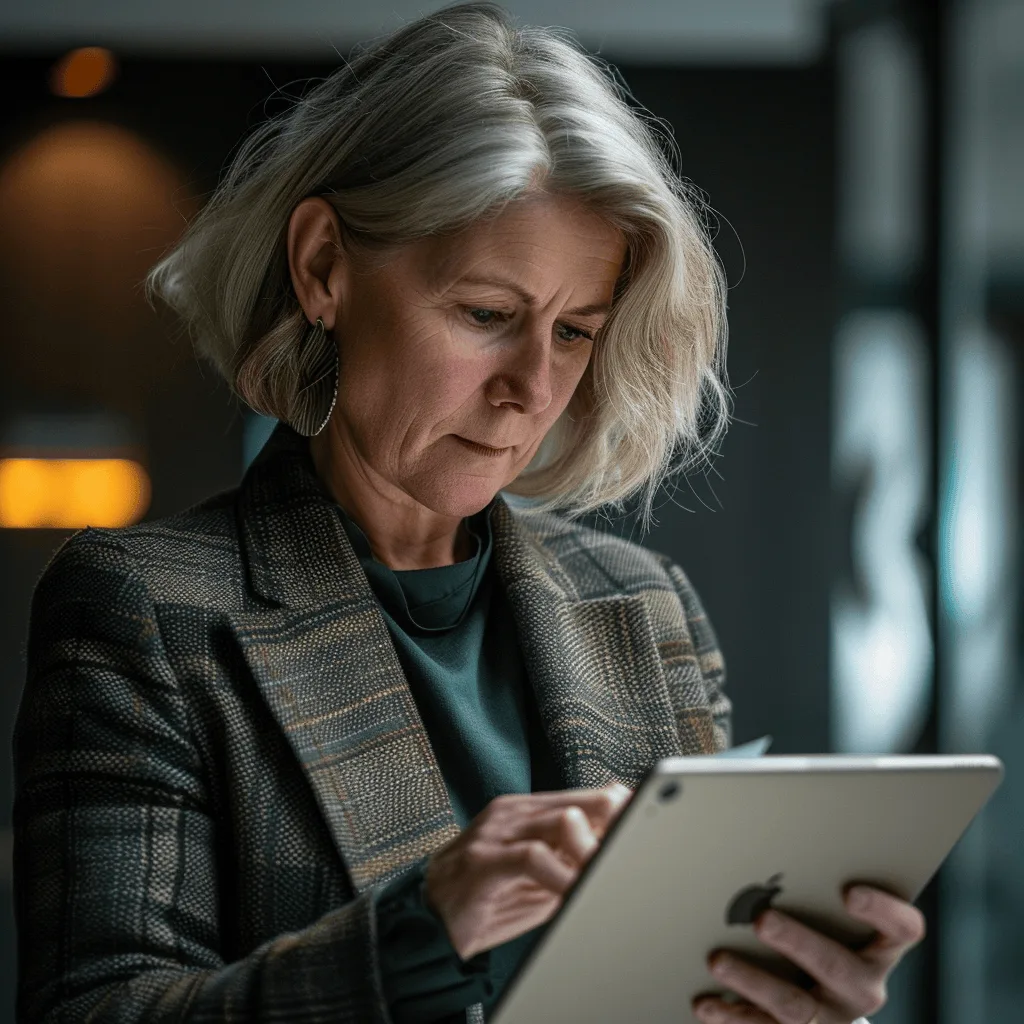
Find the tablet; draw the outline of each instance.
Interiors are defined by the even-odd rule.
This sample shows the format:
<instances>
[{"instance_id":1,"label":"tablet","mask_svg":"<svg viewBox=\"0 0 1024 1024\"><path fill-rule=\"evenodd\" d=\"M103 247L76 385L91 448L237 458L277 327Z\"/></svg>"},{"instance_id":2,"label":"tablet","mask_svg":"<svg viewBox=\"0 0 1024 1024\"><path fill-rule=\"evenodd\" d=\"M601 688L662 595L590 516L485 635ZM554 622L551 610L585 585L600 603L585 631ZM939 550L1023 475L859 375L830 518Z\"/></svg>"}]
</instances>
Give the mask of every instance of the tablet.
<instances>
[{"instance_id":1,"label":"tablet","mask_svg":"<svg viewBox=\"0 0 1024 1024\"><path fill-rule=\"evenodd\" d=\"M1002 779L1002 763L993 756L831 756L724 760L709 756L661 760L640 787L508 986L491 1019L498 1024L532 1024L556 1020L563 1024L675 1024L694 1019L690 1000L699 993L723 992L706 969L706 956L714 948L730 948L794 980L810 982L755 938L750 923L771 904L854 947L869 940L872 932L844 913L841 887L852 881L864 881L913 901Z\"/></svg>"}]
</instances>

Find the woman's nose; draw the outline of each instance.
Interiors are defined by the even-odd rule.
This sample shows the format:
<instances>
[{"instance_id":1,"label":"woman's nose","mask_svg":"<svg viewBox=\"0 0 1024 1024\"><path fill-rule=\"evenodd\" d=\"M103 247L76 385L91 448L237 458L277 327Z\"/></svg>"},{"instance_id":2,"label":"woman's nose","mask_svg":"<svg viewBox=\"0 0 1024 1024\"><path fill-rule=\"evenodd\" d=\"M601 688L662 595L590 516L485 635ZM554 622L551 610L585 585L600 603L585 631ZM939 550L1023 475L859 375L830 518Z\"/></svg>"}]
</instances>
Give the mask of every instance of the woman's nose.
<instances>
[{"instance_id":1,"label":"woman's nose","mask_svg":"<svg viewBox=\"0 0 1024 1024\"><path fill-rule=\"evenodd\" d=\"M531 414L541 413L549 406L553 398L552 381L552 326L547 326L520 332L510 349L502 374L508 391L504 400L512 400L522 406L524 412Z\"/></svg>"}]
</instances>

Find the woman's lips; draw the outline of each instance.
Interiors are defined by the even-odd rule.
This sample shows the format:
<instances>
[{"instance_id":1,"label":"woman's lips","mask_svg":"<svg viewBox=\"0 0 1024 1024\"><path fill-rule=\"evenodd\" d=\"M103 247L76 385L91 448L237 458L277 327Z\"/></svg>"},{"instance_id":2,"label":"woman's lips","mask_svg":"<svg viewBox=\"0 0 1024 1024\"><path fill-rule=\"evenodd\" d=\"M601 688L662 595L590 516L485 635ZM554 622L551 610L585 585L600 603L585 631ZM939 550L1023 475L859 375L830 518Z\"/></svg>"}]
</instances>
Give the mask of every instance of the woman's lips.
<instances>
[{"instance_id":1,"label":"woman's lips","mask_svg":"<svg viewBox=\"0 0 1024 1024\"><path fill-rule=\"evenodd\" d=\"M478 454L492 457L501 455L510 449L509 447L495 448L477 443L469 440L458 435L452 435L465 446Z\"/></svg>"}]
</instances>

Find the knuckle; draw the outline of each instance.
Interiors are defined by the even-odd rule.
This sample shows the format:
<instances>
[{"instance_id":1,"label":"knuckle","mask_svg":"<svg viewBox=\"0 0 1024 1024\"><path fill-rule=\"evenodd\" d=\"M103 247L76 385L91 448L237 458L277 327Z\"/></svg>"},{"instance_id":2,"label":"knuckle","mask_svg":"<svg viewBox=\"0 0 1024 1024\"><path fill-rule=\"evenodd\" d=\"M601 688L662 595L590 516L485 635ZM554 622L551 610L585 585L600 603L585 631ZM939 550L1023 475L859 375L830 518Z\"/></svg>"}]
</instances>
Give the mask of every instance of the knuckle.
<instances>
[{"instance_id":1,"label":"knuckle","mask_svg":"<svg viewBox=\"0 0 1024 1024\"><path fill-rule=\"evenodd\" d=\"M465 848L462 858L464 867L469 870L479 869L489 862L488 850L484 844L477 842L471 842Z\"/></svg>"},{"instance_id":2,"label":"knuckle","mask_svg":"<svg viewBox=\"0 0 1024 1024\"><path fill-rule=\"evenodd\" d=\"M474 825L479 834L491 841L501 840L513 834L517 828L517 817L506 807L497 807L488 816Z\"/></svg>"},{"instance_id":3,"label":"knuckle","mask_svg":"<svg viewBox=\"0 0 1024 1024\"><path fill-rule=\"evenodd\" d=\"M487 810L493 815L504 815L515 808L517 801L517 796L512 794L502 794L492 799L487 806Z\"/></svg>"},{"instance_id":4,"label":"knuckle","mask_svg":"<svg viewBox=\"0 0 1024 1024\"><path fill-rule=\"evenodd\" d=\"M521 850L521 859L527 866L536 868L544 864L548 847L541 840L528 840L523 843Z\"/></svg>"},{"instance_id":5,"label":"knuckle","mask_svg":"<svg viewBox=\"0 0 1024 1024\"><path fill-rule=\"evenodd\" d=\"M502 820L491 817L475 825L474 830L474 838L478 840L496 841L501 839L506 832L506 828Z\"/></svg>"}]
</instances>

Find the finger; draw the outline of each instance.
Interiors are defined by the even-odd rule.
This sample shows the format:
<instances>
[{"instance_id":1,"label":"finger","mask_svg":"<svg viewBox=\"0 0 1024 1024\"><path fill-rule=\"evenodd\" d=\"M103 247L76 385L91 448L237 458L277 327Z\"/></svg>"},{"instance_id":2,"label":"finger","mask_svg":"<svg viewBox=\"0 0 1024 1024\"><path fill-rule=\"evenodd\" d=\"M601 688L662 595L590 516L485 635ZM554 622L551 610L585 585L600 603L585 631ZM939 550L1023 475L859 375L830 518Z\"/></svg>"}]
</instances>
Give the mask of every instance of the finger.
<instances>
[{"instance_id":1,"label":"finger","mask_svg":"<svg viewBox=\"0 0 1024 1024\"><path fill-rule=\"evenodd\" d=\"M606 802L589 807L581 806L580 810L585 814L592 830L599 840L604 838L621 813L625 805L617 803L614 796Z\"/></svg>"},{"instance_id":2,"label":"finger","mask_svg":"<svg viewBox=\"0 0 1024 1024\"><path fill-rule=\"evenodd\" d=\"M600 788L574 792L586 794L586 798L579 801L573 801L573 806L578 806L589 817L592 827L602 835L628 804L634 793L631 789L616 781Z\"/></svg>"},{"instance_id":3,"label":"finger","mask_svg":"<svg viewBox=\"0 0 1024 1024\"><path fill-rule=\"evenodd\" d=\"M576 789L528 794L528 799L542 805L551 805L558 806L571 805L578 806L590 816L595 816L602 819L609 819L617 815L628 802L632 795L632 790L617 781L598 788Z\"/></svg>"},{"instance_id":4,"label":"finger","mask_svg":"<svg viewBox=\"0 0 1024 1024\"><path fill-rule=\"evenodd\" d=\"M739 1021L745 1024L779 1024L774 1019L756 1007L748 1003L731 1003L717 997L699 997L693 1004L694 1012L698 1019L706 1024L732 1024Z\"/></svg>"},{"instance_id":5,"label":"finger","mask_svg":"<svg viewBox=\"0 0 1024 1024\"><path fill-rule=\"evenodd\" d=\"M526 839L541 839L558 853L568 857L573 863L579 865L586 861L599 846L599 839L590 825L589 819L579 807L567 806L511 817L499 817L481 824L478 832L488 842L508 843Z\"/></svg>"},{"instance_id":6,"label":"finger","mask_svg":"<svg viewBox=\"0 0 1024 1024\"><path fill-rule=\"evenodd\" d=\"M558 853L567 856L574 865L581 866L590 858L599 846L600 842L584 812L576 806L551 809L523 822L521 830L516 836L507 838L533 838L542 839Z\"/></svg>"},{"instance_id":7,"label":"finger","mask_svg":"<svg viewBox=\"0 0 1024 1024\"><path fill-rule=\"evenodd\" d=\"M475 828L481 837L490 842L506 843L521 839L535 838L544 840L554 847L569 844L568 852L582 843L586 846L591 845L588 836L597 844L597 837L586 814L579 807L568 805L538 809L528 804L483 817Z\"/></svg>"},{"instance_id":8,"label":"finger","mask_svg":"<svg viewBox=\"0 0 1024 1024\"><path fill-rule=\"evenodd\" d=\"M601 787L543 791L527 793L513 793L497 797L491 802L522 803L557 806L564 804L583 804L589 801L600 803L610 796L619 801L623 801L632 791L617 781Z\"/></svg>"},{"instance_id":9,"label":"finger","mask_svg":"<svg viewBox=\"0 0 1024 1024\"><path fill-rule=\"evenodd\" d=\"M574 883L578 875L578 870L559 858L547 844L540 840L522 840L506 846L504 860L543 887L559 895L564 895Z\"/></svg>"},{"instance_id":10,"label":"finger","mask_svg":"<svg viewBox=\"0 0 1024 1024\"><path fill-rule=\"evenodd\" d=\"M875 964L870 964L845 946L826 936L775 910L768 910L759 917L754 927L758 938L803 969L822 986L824 990L845 1006L858 1007L861 1014L872 1012L885 1001L884 990L885 971Z\"/></svg>"},{"instance_id":11,"label":"finger","mask_svg":"<svg viewBox=\"0 0 1024 1024\"><path fill-rule=\"evenodd\" d=\"M763 970L729 953L720 952L711 957L711 972L719 982L746 999L780 1024L805 1024L813 1018L820 1005L808 992Z\"/></svg>"},{"instance_id":12,"label":"finger","mask_svg":"<svg viewBox=\"0 0 1024 1024\"><path fill-rule=\"evenodd\" d=\"M926 931L926 919L920 910L912 904L898 897L871 886L854 885L845 892L845 902L848 913L853 917L873 926L879 935L859 952L863 958L888 967L893 967L909 949L916 945L924 938Z\"/></svg>"},{"instance_id":13,"label":"finger","mask_svg":"<svg viewBox=\"0 0 1024 1024\"><path fill-rule=\"evenodd\" d=\"M587 816L593 829L600 837L627 804L632 792L618 782L599 789L581 789L525 794L512 794L496 797L482 813L489 819L508 820L536 814L539 810L573 806L579 807Z\"/></svg>"}]
</instances>

